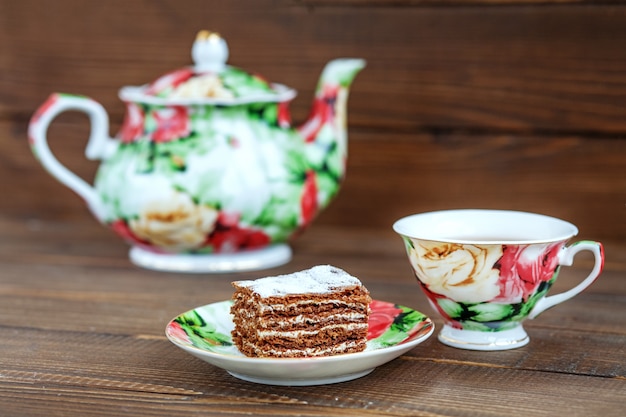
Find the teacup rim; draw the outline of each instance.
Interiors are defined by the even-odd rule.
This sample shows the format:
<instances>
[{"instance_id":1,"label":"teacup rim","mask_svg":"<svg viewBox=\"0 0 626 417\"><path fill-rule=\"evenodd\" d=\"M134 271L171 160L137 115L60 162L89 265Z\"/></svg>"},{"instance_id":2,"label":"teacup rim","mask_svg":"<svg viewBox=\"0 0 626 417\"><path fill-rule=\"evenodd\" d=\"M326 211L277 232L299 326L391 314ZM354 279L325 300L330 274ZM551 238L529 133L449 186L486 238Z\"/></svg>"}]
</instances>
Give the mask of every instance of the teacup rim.
<instances>
[{"instance_id":1,"label":"teacup rim","mask_svg":"<svg viewBox=\"0 0 626 417\"><path fill-rule=\"evenodd\" d=\"M570 222L556 217L529 211L498 209L490 209L472 208L470 209L450 209L421 212L407 215L395 221L392 227L395 232L401 236L413 239L434 242L477 245L504 244L513 244L520 245L550 243L567 241L578 234L578 228ZM432 231L424 232L411 231L407 230L407 223L414 222L419 218L422 220L431 217L431 221L436 216L460 216L478 218L475 216L505 216L510 220L513 216L531 218L536 222L551 222L560 231L548 236L533 238L514 238L480 239L438 235Z\"/></svg>"}]
</instances>

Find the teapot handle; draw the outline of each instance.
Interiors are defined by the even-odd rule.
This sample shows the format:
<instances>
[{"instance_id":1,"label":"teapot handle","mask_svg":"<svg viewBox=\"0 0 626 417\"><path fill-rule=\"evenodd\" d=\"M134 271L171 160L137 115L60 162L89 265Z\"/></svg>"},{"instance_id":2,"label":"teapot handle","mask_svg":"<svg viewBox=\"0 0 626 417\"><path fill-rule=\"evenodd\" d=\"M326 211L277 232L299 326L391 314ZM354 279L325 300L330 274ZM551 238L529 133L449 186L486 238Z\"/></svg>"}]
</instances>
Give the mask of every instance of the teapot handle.
<instances>
[{"instance_id":1,"label":"teapot handle","mask_svg":"<svg viewBox=\"0 0 626 417\"><path fill-rule=\"evenodd\" d=\"M91 123L91 132L85 153L87 158L91 160L100 159L105 159L111 156L117 148L118 142L108 136L108 115L102 106L92 99L82 96L62 94L57 93L50 96L47 101L42 104L30 120L28 132L32 151L46 170L59 181L74 191L85 200L89 208L99 221L103 221L105 212L104 206L100 197L95 188L60 163L52 153L47 142L47 130L54 118L64 111L73 110L81 111L87 114Z\"/></svg>"}]
</instances>

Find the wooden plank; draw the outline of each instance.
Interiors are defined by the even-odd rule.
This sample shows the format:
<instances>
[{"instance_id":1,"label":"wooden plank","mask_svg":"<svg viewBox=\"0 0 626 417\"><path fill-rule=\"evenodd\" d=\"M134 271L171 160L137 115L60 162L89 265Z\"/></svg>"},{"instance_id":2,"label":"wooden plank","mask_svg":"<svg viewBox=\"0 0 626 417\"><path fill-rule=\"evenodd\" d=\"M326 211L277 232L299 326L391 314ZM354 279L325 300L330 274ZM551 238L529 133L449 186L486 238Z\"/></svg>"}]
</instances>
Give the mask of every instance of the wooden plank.
<instances>
[{"instance_id":1,"label":"wooden plank","mask_svg":"<svg viewBox=\"0 0 626 417\"><path fill-rule=\"evenodd\" d=\"M402 135L354 132L351 143L347 177L337 199L320 218L328 224L359 226L390 226L396 220L406 215L425 211L458 208L489 208L510 209L537 212L562 218L578 225L581 238L615 240L626 238L626 223L622 221L624 213L626 178L623 174L626 152L626 142L621 140L572 136L480 135L445 134L439 135ZM367 204L368 219L353 214L363 210L363 204Z\"/></svg>"},{"instance_id":2,"label":"wooden plank","mask_svg":"<svg viewBox=\"0 0 626 417\"><path fill-rule=\"evenodd\" d=\"M550 372L536 372L519 364L514 352L523 353L523 349L506 353L482 353L480 361L460 360L443 360L431 357L433 350L444 349L434 340L418 347L405 356L380 367L369 376L342 384L314 387L278 387L253 384L234 379L223 371L205 363L177 349L166 340L90 333L46 332L28 329L13 330L0 327L0 334L6 349L14 355L0 357L0 408L10 415L40 416L51 406L70 415L113 415L122 411L136 415L176 415L183 412L239 413L252 412L256 415L275 413L280 409L282 415L322 415L320 407L331 408L331 415L454 415L491 412L496 415L549 415L559 411L550 407L555 396L568 403L568 414L616 416L621 404L615 400L625 384L621 379L585 375L565 374L556 369ZM480 402L469 402L463 393L472 390L474 398L483 398ZM452 348L445 348L447 356Z\"/></svg>"},{"instance_id":3,"label":"wooden plank","mask_svg":"<svg viewBox=\"0 0 626 417\"><path fill-rule=\"evenodd\" d=\"M581 4L585 3L598 4L598 2L593 0L343 0L339 1L335 0L300 0L298 1L311 7L317 7L321 6L328 7L340 7L348 5L358 7L370 6L392 7L413 7L418 6L441 7L494 6L525 5L544 5L571 4ZM602 4L618 4L623 3L623 0L604 0Z\"/></svg>"},{"instance_id":4,"label":"wooden plank","mask_svg":"<svg viewBox=\"0 0 626 417\"><path fill-rule=\"evenodd\" d=\"M477 130L597 132L608 135L622 135L626 130L624 99L626 92L626 52L622 46L626 38L626 6L618 3L590 7L586 4L508 5L504 7L428 7L418 2L396 3L311 4L287 0L251 2L162 1L157 8L147 1L128 2L116 0L104 3L63 0L52 4L35 0L3 3L0 18L0 47L4 52L0 60L0 117L27 118L53 90L90 95L105 105L115 119L120 120L124 108L115 95L121 85L146 83L164 72L190 63L189 46L197 30L209 26L222 32L231 45L231 62L292 86L302 92L294 104L294 119L302 121L307 113L310 97L323 63L336 56L362 56L370 63L354 85L349 114L354 125L382 129L428 129L453 128ZM75 10L94 19L76 19Z\"/></svg>"},{"instance_id":5,"label":"wooden plank","mask_svg":"<svg viewBox=\"0 0 626 417\"><path fill-rule=\"evenodd\" d=\"M524 348L502 352L474 352L445 347L433 337L401 358L377 369L371 376L342 384L309 388L263 386L243 382L175 348L164 337L163 328L169 319L186 309L229 297L231 280L292 271L323 259L341 266L363 278L375 296L417 307L429 313L424 297L420 296L396 237L376 230L322 226L312 229L298 242L293 263L270 271L215 276L159 273L129 267L126 263L109 257L96 262L89 246L104 247L117 245L98 231L99 226L88 218L64 223L42 221L36 229L1 219L0 260L3 266L0 281L0 338L8 355L0 355L0 409L9 415L30 416L49 415L51 408L65 415L115 415L131 412L135 415L180 415L192 413L275 415L280 409L281 415L331 415L456 415L488 413L499 415L512 408L510 415L554 415L558 410L550 408L555 396L568 405L568 414L618 416L626 371L622 350L626 339L624 319L614 315L624 303L623 271L611 271L581 296L544 314L526 326L532 342ZM558 281L569 285L577 277L563 273ZM467 402L466 392L483 401ZM103 252L112 257L111 249Z\"/></svg>"},{"instance_id":6,"label":"wooden plank","mask_svg":"<svg viewBox=\"0 0 626 417\"><path fill-rule=\"evenodd\" d=\"M602 240L626 240L626 222L622 221L626 202L626 178L623 174L626 160L626 141L612 138L574 136L442 133L438 135L367 131L351 128L347 177L337 197L316 222L341 226L390 228L393 222L403 216L416 212L455 208L495 208L531 211L559 217L574 223L580 228L580 238ZM29 191L12 194L12 198L0 201L3 214L23 218L66 218L76 215L83 216L87 211L82 200L47 174L34 158L27 146L24 132L5 122L0 122L0 173L6 178L15 178L17 189ZM86 122L76 124L59 122L50 131L50 146L61 161L89 182L93 177L99 162L87 161L83 154L88 132ZM364 204L368 204L368 217L359 216Z\"/></svg>"}]
</instances>

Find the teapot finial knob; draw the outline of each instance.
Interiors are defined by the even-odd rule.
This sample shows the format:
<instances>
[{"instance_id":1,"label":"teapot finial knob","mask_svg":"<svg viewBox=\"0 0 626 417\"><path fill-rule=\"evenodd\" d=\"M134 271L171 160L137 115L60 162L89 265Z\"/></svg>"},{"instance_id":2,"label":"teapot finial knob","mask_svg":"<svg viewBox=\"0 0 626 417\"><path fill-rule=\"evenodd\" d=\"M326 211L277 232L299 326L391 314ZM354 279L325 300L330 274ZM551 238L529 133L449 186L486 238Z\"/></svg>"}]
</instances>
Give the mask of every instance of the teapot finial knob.
<instances>
[{"instance_id":1,"label":"teapot finial knob","mask_svg":"<svg viewBox=\"0 0 626 417\"><path fill-rule=\"evenodd\" d=\"M224 39L217 33L206 30L202 30L198 34L192 48L192 57L194 61L196 72L221 72L225 68L229 53L228 47Z\"/></svg>"}]
</instances>

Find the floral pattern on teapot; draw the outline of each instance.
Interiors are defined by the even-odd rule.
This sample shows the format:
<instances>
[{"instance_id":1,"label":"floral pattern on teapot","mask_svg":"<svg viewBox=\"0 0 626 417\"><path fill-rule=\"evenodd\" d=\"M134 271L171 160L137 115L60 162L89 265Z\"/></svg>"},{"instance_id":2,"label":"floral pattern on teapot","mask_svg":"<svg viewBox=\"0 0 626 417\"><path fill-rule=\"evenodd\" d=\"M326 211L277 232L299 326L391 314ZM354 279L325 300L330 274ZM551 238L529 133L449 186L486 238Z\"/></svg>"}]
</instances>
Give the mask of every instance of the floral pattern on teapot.
<instances>
[{"instance_id":1,"label":"floral pattern on teapot","mask_svg":"<svg viewBox=\"0 0 626 417\"><path fill-rule=\"evenodd\" d=\"M126 106L126 114L121 130L115 138L105 138L108 118L100 105L87 97L54 93L32 118L29 128L29 137L33 151L48 171L83 197L96 217L132 245L158 253L230 253L288 241L305 229L337 193L345 173L347 153L346 112L348 87L364 63L357 59L338 59L327 64L318 84L310 117L301 127L292 127L288 107L296 93L284 86L268 83L263 79L222 63L219 72L186 68L169 73L147 86L122 88L120 95ZM84 110L92 119L92 133L86 154L90 159L103 159L92 187L58 163L48 148L45 135L48 125L57 114L68 109Z\"/></svg>"}]
</instances>

